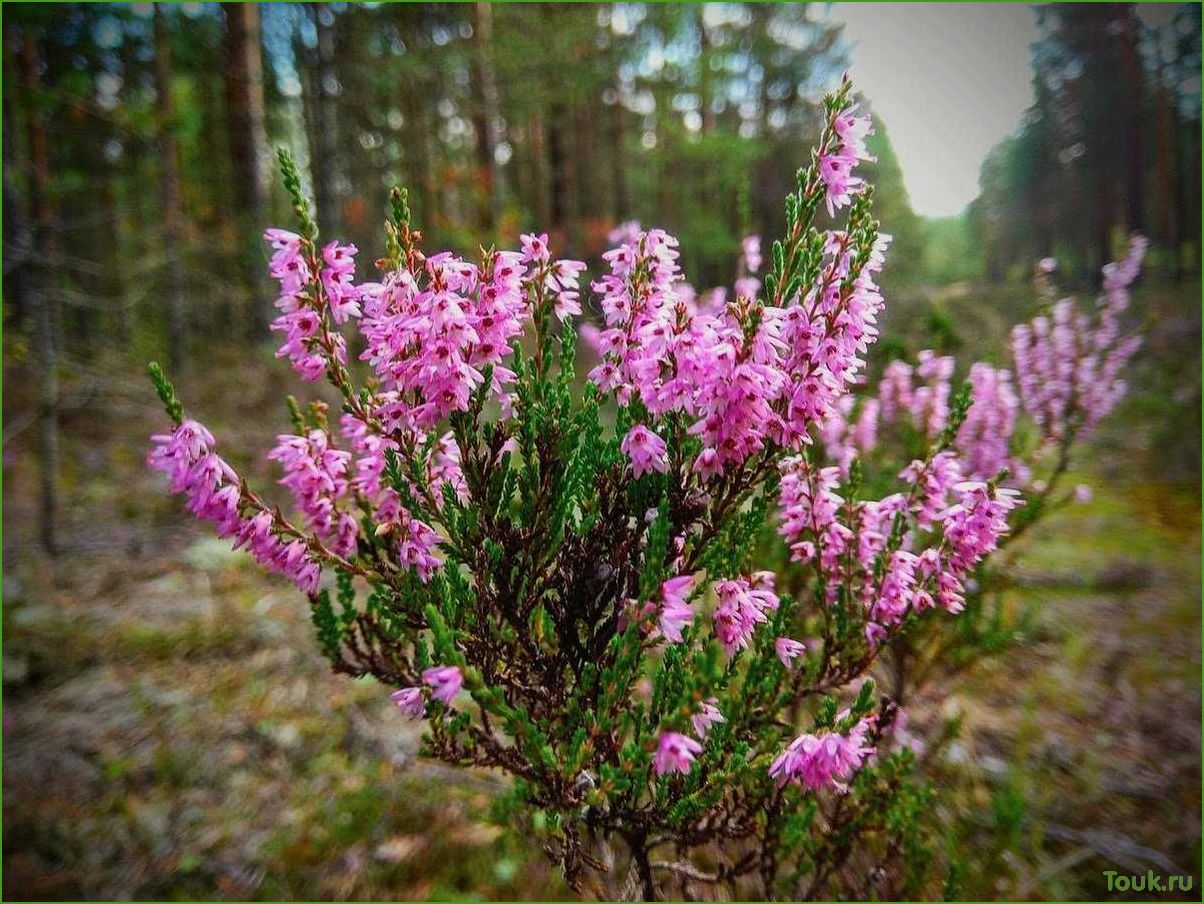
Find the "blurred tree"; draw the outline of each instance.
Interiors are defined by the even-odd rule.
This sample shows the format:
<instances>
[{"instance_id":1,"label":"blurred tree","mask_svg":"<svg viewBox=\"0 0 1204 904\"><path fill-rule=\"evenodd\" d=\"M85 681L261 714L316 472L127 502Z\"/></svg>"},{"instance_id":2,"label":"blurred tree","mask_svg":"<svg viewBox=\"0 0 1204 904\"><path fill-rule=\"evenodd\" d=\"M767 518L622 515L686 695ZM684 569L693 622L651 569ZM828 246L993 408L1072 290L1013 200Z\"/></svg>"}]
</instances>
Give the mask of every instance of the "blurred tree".
<instances>
[{"instance_id":1,"label":"blurred tree","mask_svg":"<svg viewBox=\"0 0 1204 904\"><path fill-rule=\"evenodd\" d=\"M24 303L33 309L34 327L33 334L40 392L40 409L37 413L39 442L38 451L41 474L40 517L40 538L45 551L52 556L58 552L57 531L59 461L59 414L58 343L56 339L56 293L48 275L55 255L55 213L51 190L50 154L42 110L40 34L35 27L24 31L21 51L22 77L27 93L25 108L31 240L29 244L28 273L22 285Z\"/></svg>"},{"instance_id":2,"label":"blurred tree","mask_svg":"<svg viewBox=\"0 0 1204 904\"><path fill-rule=\"evenodd\" d=\"M160 220L167 269L165 294L168 317L168 360L173 370L178 372L184 365L186 335L186 314L184 294L184 276L180 255L182 219L181 180L179 152L175 136L176 116L172 93L171 34L168 19L171 14L166 4L158 3L154 5L154 68L158 123L158 155L160 170Z\"/></svg>"},{"instance_id":3,"label":"blurred tree","mask_svg":"<svg viewBox=\"0 0 1204 904\"><path fill-rule=\"evenodd\" d=\"M482 183L481 225L486 230L492 230L501 217L501 187L496 164L498 106L497 87L492 58L492 3L475 1L472 5L473 62L472 69L473 119Z\"/></svg>"},{"instance_id":4,"label":"blurred tree","mask_svg":"<svg viewBox=\"0 0 1204 904\"><path fill-rule=\"evenodd\" d=\"M1026 269L1032 258L1056 253L1068 270L1087 280L1113 255L1120 232L1149 231L1168 246L1176 271L1199 261L1199 72L1199 8L1182 3L1165 26L1149 26L1133 3L1063 4L1037 7L1042 38L1034 47L1034 102L1018 133L997 147L982 167L982 193L970 216L988 253L987 275L998 279L1012 269ZM1186 169L1173 172L1180 149L1195 153Z\"/></svg>"},{"instance_id":5,"label":"blurred tree","mask_svg":"<svg viewBox=\"0 0 1204 904\"><path fill-rule=\"evenodd\" d=\"M328 234L337 234L343 220L339 215L338 172L338 154L339 120L336 114L337 98L340 92L340 85L335 68L335 13L330 3L315 3L307 5L315 27L316 39L312 52L313 61L306 95L310 103L310 153L318 218L321 228Z\"/></svg>"},{"instance_id":6,"label":"blurred tree","mask_svg":"<svg viewBox=\"0 0 1204 904\"><path fill-rule=\"evenodd\" d=\"M241 255L243 278L249 297L270 297L267 293L256 291L263 288L262 257L259 248L259 235L266 224L269 176L269 155L267 139L259 8L255 3L222 3L226 27L225 74L230 158L237 205L238 240L246 250ZM270 305L262 304L255 311L253 301L250 315L252 335L263 335L272 312Z\"/></svg>"}]
</instances>

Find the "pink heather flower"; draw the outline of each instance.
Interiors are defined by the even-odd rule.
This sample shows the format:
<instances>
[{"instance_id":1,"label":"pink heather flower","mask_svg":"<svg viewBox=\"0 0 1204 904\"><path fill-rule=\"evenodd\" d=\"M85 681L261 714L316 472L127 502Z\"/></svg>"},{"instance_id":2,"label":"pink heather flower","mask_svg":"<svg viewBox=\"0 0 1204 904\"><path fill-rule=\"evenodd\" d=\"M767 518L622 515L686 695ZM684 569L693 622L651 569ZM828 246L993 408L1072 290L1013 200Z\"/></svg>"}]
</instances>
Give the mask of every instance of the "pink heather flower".
<instances>
[{"instance_id":1,"label":"pink heather flower","mask_svg":"<svg viewBox=\"0 0 1204 904\"><path fill-rule=\"evenodd\" d=\"M428 257L414 273L404 269L387 275L381 285L364 294L360 329L366 343L362 358L370 363L381 385L386 420L400 429L430 430L451 412L466 410L475 391L484 383L484 369L492 367L492 377L486 393L506 406L506 389L516 376L501 363L510 352L510 342L522 334L529 312L528 293L545 289L534 286L520 253L498 251L487 264L488 280L477 267L447 252Z\"/></svg>"},{"instance_id":2,"label":"pink heather flower","mask_svg":"<svg viewBox=\"0 0 1204 904\"><path fill-rule=\"evenodd\" d=\"M896 361L887 366L880 383L878 398L882 420L889 423L908 415L913 425L927 437L933 438L943 430L948 420L951 383L955 362L951 356L940 356L929 350L922 350L917 356L917 364L915 368L901 361ZM917 377L923 382L913 387L913 377Z\"/></svg>"},{"instance_id":3,"label":"pink heather flower","mask_svg":"<svg viewBox=\"0 0 1204 904\"><path fill-rule=\"evenodd\" d=\"M729 656L739 649L747 649L757 624L768 622L766 612L778 608L779 601L772 588L772 580L766 580L763 573L754 576L755 585L743 578L719 581L713 585L719 599L713 614L714 632Z\"/></svg>"},{"instance_id":4,"label":"pink heather flower","mask_svg":"<svg viewBox=\"0 0 1204 904\"><path fill-rule=\"evenodd\" d=\"M1086 484L1080 484L1075 487L1074 494L1075 501L1081 504L1085 504L1092 501L1094 494L1092 488Z\"/></svg>"},{"instance_id":5,"label":"pink heather flower","mask_svg":"<svg viewBox=\"0 0 1204 904\"><path fill-rule=\"evenodd\" d=\"M920 529L929 529L948 505L952 488L963 479L961 462L954 452L941 452L927 462L915 460L899 474L900 478L915 486L918 491L915 512Z\"/></svg>"},{"instance_id":6,"label":"pink heather flower","mask_svg":"<svg viewBox=\"0 0 1204 904\"><path fill-rule=\"evenodd\" d=\"M852 175L857 162L855 157L842 152L823 155L819 160L819 171L826 188L825 202L830 216L834 216L836 210L849 205L852 201L852 196L860 190L862 183L860 178Z\"/></svg>"},{"instance_id":7,"label":"pink heather flower","mask_svg":"<svg viewBox=\"0 0 1204 904\"><path fill-rule=\"evenodd\" d=\"M562 323L571 316L580 315L582 311L579 299L579 293L575 291L561 291L556 297L553 310L556 317Z\"/></svg>"},{"instance_id":8,"label":"pink heather flower","mask_svg":"<svg viewBox=\"0 0 1204 904\"><path fill-rule=\"evenodd\" d=\"M390 698L404 714L413 719L421 719L425 713L425 702L423 692L420 687L408 687L390 693Z\"/></svg>"},{"instance_id":9,"label":"pink heather flower","mask_svg":"<svg viewBox=\"0 0 1204 904\"><path fill-rule=\"evenodd\" d=\"M636 242L643 231L640 222L635 220L628 220L618 225L609 231L607 235L607 241L610 245L614 246Z\"/></svg>"},{"instance_id":10,"label":"pink heather flower","mask_svg":"<svg viewBox=\"0 0 1204 904\"><path fill-rule=\"evenodd\" d=\"M912 606L917 582L916 572L918 557L907 550L897 550L890 555L884 573L870 604L870 615L881 625L897 625Z\"/></svg>"},{"instance_id":11,"label":"pink heather flower","mask_svg":"<svg viewBox=\"0 0 1204 904\"><path fill-rule=\"evenodd\" d=\"M301 255L301 236L286 230L270 228L264 232L264 238L272 245L273 254L269 264L269 271L272 277L280 281L283 293L290 295L296 293L312 278L308 267Z\"/></svg>"},{"instance_id":12,"label":"pink heather flower","mask_svg":"<svg viewBox=\"0 0 1204 904\"><path fill-rule=\"evenodd\" d=\"M713 725L726 722L725 718L717 706L717 701L716 697L711 697L701 703L698 712L691 716L691 722L695 732L699 738L705 739Z\"/></svg>"},{"instance_id":13,"label":"pink heather flower","mask_svg":"<svg viewBox=\"0 0 1204 904\"><path fill-rule=\"evenodd\" d=\"M1016 325L1012 332L1012 354L1019 398L1046 440L1059 441L1072 433L1078 439L1087 436L1102 417L1112 410L1128 388L1123 376L1126 365L1142 341L1139 335L1122 333L1122 316L1130 304L1129 286L1138 275L1149 243L1142 236L1133 236L1126 257L1103 267L1103 290L1092 315L1077 313L1073 299L1064 299L1053 305L1051 315L1042 315L1025 324ZM1048 275L1039 269L1038 288L1050 298L1057 296Z\"/></svg>"},{"instance_id":14,"label":"pink heather flower","mask_svg":"<svg viewBox=\"0 0 1204 904\"><path fill-rule=\"evenodd\" d=\"M336 331L328 329L324 319L327 309L336 325L359 315L359 289L353 284L355 247L331 243L324 250L323 259L326 263L319 274L313 274L301 251L301 237L285 230L268 229L263 236L272 244L273 252L268 271L280 284L281 294L275 305L282 313L271 325L271 330L284 334L284 342L277 351L277 356L289 358L295 371L306 381L320 380L333 360L346 364L346 339ZM327 308L321 308L321 300L316 292L306 293L316 279L323 287Z\"/></svg>"},{"instance_id":15,"label":"pink heather flower","mask_svg":"<svg viewBox=\"0 0 1204 904\"><path fill-rule=\"evenodd\" d=\"M700 743L685 735L675 732L665 732L660 737L653 759L654 772L660 777L667 772L675 771L684 775L689 773L695 757L702 749Z\"/></svg>"},{"instance_id":16,"label":"pink heather flower","mask_svg":"<svg viewBox=\"0 0 1204 904\"><path fill-rule=\"evenodd\" d=\"M1015 429L1019 400L1012 386L1011 375L1007 370L997 369L979 361L971 366L969 377L972 388L972 403L956 436L955 443L961 455L966 475L975 479L992 479L1007 467L1016 477L1023 476L1016 473L1021 468L1010 455L1010 444Z\"/></svg>"},{"instance_id":17,"label":"pink heather flower","mask_svg":"<svg viewBox=\"0 0 1204 904\"><path fill-rule=\"evenodd\" d=\"M422 681L431 687L431 697L449 707L453 699L462 687L463 678L460 669L455 666L430 667L422 672Z\"/></svg>"},{"instance_id":18,"label":"pink heather flower","mask_svg":"<svg viewBox=\"0 0 1204 904\"><path fill-rule=\"evenodd\" d=\"M330 434L321 430L312 430L305 437L288 434L278 436L276 446L267 457L281 463L286 475L278 482L289 488L309 527L339 554L346 555L354 549L358 531L354 516L336 509L337 503L346 496L349 485L347 478L352 457L351 453L333 448L330 443Z\"/></svg>"},{"instance_id":19,"label":"pink heather flower","mask_svg":"<svg viewBox=\"0 0 1204 904\"><path fill-rule=\"evenodd\" d=\"M838 513L845 500L835 492L840 480L840 471L836 467L816 469L804 457L787 458L781 465L782 478L779 490L781 525L779 531L789 546L795 561L818 560L819 567L826 573L835 573L842 555L853 538L852 531L838 519Z\"/></svg>"},{"instance_id":20,"label":"pink heather flower","mask_svg":"<svg viewBox=\"0 0 1204 904\"><path fill-rule=\"evenodd\" d=\"M211 433L195 420L184 420L171 434L152 436L152 447L147 464L169 476L171 492L185 494L187 509L198 517L211 522L220 537L234 537L234 549L246 548L257 561L272 571L287 577L306 594L316 593L320 582L320 566L309 550L308 542L297 538L284 539L283 530L272 513L242 500L241 481L236 472L212 450L216 444Z\"/></svg>"},{"instance_id":21,"label":"pink heather flower","mask_svg":"<svg viewBox=\"0 0 1204 904\"><path fill-rule=\"evenodd\" d=\"M862 271L850 272L849 237L835 233L824 249L825 259L815 288L806 288L784 308L760 305L738 295L731 305L696 304L680 278L676 240L659 230L639 234L604 255L611 272L593 283L607 325L594 343L603 360L588 375L592 381L622 404L637 396L654 417L676 411L692 419L688 432L700 438L703 448L691 467L707 479L743 462L771 443L789 447L804 443L812 426L830 411L864 366L864 355L877 333L875 322L883 301L871 277L880 269L886 240L880 240ZM740 286L741 295L756 295L760 288L749 282Z\"/></svg>"},{"instance_id":22,"label":"pink heather flower","mask_svg":"<svg viewBox=\"0 0 1204 904\"><path fill-rule=\"evenodd\" d=\"M586 269L586 265L583 261L569 260L558 260L553 264L548 280L548 289L555 294L554 312L560 322L564 322L569 316L582 314L579 297L579 277Z\"/></svg>"},{"instance_id":23,"label":"pink heather flower","mask_svg":"<svg viewBox=\"0 0 1204 904\"><path fill-rule=\"evenodd\" d=\"M866 623L864 629L864 633L866 641L870 648L875 649L886 639L888 635L886 629L881 625L872 621Z\"/></svg>"},{"instance_id":24,"label":"pink heather flower","mask_svg":"<svg viewBox=\"0 0 1204 904\"><path fill-rule=\"evenodd\" d=\"M775 641L775 652L784 667L788 669L792 668L793 660L805 652L805 645L798 641L785 637L778 637Z\"/></svg>"},{"instance_id":25,"label":"pink heather flower","mask_svg":"<svg viewBox=\"0 0 1204 904\"><path fill-rule=\"evenodd\" d=\"M323 248L323 258L326 264L320 275L333 321L337 324L346 323L349 319L361 317L361 309L358 302L360 291L354 284L355 256L358 250L355 245L341 245L336 241L332 241Z\"/></svg>"},{"instance_id":26,"label":"pink heather flower","mask_svg":"<svg viewBox=\"0 0 1204 904\"><path fill-rule=\"evenodd\" d=\"M719 459L718 452L712 448L702 449L692 466L692 471L699 474L704 480L716 475L722 471L722 464Z\"/></svg>"},{"instance_id":27,"label":"pink heather flower","mask_svg":"<svg viewBox=\"0 0 1204 904\"><path fill-rule=\"evenodd\" d=\"M264 239L270 243L275 251L299 251L301 242L301 236L293 232L278 228L267 228L264 233Z\"/></svg>"},{"instance_id":28,"label":"pink heather flower","mask_svg":"<svg viewBox=\"0 0 1204 904\"><path fill-rule=\"evenodd\" d=\"M550 257L547 233L543 234L524 234L519 237L522 249L522 258L525 263L542 263L548 261Z\"/></svg>"},{"instance_id":29,"label":"pink heather flower","mask_svg":"<svg viewBox=\"0 0 1204 904\"><path fill-rule=\"evenodd\" d=\"M659 626L662 634L670 643L680 643L683 639L682 630L693 622L694 612L686 600L694 585L694 579L686 574L664 581L661 586L662 603L659 619Z\"/></svg>"},{"instance_id":30,"label":"pink heather flower","mask_svg":"<svg viewBox=\"0 0 1204 904\"><path fill-rule=\"evenodd\" d=\"M866 160L873 159L867 154L865 141L873 133L872 120L868 115L858 116L854 115L856 104L841 112L833 121L833 128L841 142L843 150L855 159Z\"/></svg>"},{"instance_id":31,"label":"pink heather flower","mask_svg":"<svg viewBox=\"0 0 1204 904\"><path fill-rule=\"evenodd\" d=\"M830 785L840 790L846 790L845 783L873 751L864 741L869 728L869 720L863 719L852 728L847 736L828 730L815 734L804 734L795 739L770 767L769 772L781 786L795 781L814 792Z\"/></svg>"},{"instance_id":32,"label":"pink heather flower","mask_svg":"<svg viewBox=\"0 0 1204 904\"><path fill-rule=\"evenodd\" d=\"M762 264L761 237L757 235L748 235L743 238L741 243L742 257L742 263L747 273L751 274L759 271Z\"/></svg>"},{"instance_id":33,"label":"pink heather flower","mask_svg":"<svg viewBox=\"0 0 1204 904\"><path fill-rule=\"evenodd\" d=\"M457 499L462 502L467 502L469 497L467 485L461 466L461 453L452 432L448 431L440 436L427 458L427 469L428 479L435 492L435 504L441 511L443 504L443 487L446 483L453 491Z\"/></svg>"},{"instance_id":34,"label":"pink heather flower","mask_svg":"<svg viewBox=\"0 0 1204 904\"><path fill-rule=\"evenodd\" d=\"M925 579L936 578L935 601L951 612L960 612L964 605L963 582L982 559L997 548L999 540L1008 531L1007 514L1021 503L1016 490L999 487L992 490L988 484L976 481L964 481L953 486L953 494L958 501L941 514L943 537L942 550L928 549L917 558L918 574Z\"/></svg>"},{"instance_id":35,"label":"pink heather flower","mask_svg":"<svg viewBox=\"0 0 1204 904\"><path fill-rule=\"evenodd\" d=\"M434 552L439 542L439 536L431 527L404 511L403 519L400 525L401 534L398 549L399 560L403 565L416 571L423 583L427 582L432 574L441 566L442 561Z\"/></svg>"},{"instance_id":36,"label":"pink heather flower","mask_svg":"<svg viewBox=\"0 0 1204 904\"><path fill-rule=\"evenodd\" d=\"M629 457L635 477L639 477L648 472L657 471L663 473L668 471L667 449L664 440L641 424L636 424L626 435L621 444L621 451Z\"/></svg>"},{"instance_id":37,"label":"pink heather flower","mask_svg":"<svg viewBox=\"0 0 1204 904\"><path fill-rule=\"evenodd\" d=\"M761 281L754 277L744 277L736 280L733 287L735 295L739 298L750 299L754 299L758 296L761 286Z\"/></svg>"}]
</instances>

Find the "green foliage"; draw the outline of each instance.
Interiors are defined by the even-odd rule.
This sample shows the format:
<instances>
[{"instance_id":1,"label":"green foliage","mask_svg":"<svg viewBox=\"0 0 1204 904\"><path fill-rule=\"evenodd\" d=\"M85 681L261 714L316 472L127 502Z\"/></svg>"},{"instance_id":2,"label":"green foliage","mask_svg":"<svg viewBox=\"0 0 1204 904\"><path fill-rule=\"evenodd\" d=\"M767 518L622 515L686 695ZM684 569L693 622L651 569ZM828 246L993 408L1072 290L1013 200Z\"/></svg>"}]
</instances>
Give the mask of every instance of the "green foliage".
<instances>
[{"instance_id":1,"label":"green foliage","mask_svg":"<svg viewBox=\"0 0 1204 904\"><path fill-rule=\"evenodd\" d=\"M174 387L164 373L160 365L154 361L147 365L147 372L166 411L173 424L179 425L183 418L183 405L176 395Z\"/></svg>"}]
</instances>

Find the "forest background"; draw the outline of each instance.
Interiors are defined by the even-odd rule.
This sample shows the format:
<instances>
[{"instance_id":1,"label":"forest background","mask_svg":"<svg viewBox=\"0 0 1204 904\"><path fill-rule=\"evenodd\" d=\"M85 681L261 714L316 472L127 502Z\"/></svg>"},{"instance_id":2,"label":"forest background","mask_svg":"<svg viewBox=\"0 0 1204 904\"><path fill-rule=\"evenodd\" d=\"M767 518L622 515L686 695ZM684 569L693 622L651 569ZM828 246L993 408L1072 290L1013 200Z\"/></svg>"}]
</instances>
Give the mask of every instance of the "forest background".
<instances>
[{"instance_id":1,"label":"forest background","mask_svg":"<svg viewBox=\"0 0 1204 904\"><path fill-rule=\"evenodd\" d=\"M684 272L698 288L731 284L741 236L777 234L782 200L818 129L818 100L859 54L824 4L663 4L85 4L3 5L4 897L152 897L534 897L566 894L531 842L485 823L496 779L456 776L412 758L417 739L376 688L329 676L311 641L303 603L193 526L144 469L145 439L163 420L142 368L160 358L236 464L264 487L275 478L254 453L287 427L284 366L274 360L263 227L290 224L272 149L290 146L308 174L323 234L357 243L364 267L377 255L387 189L403 183L430 248L515 247L520 231L549 231L556 254L598 263L611 229L632 218L680 236ZM883 280L889 311L871 369L924 348L1002 363L1007 328L1034 313L1033 261L1054 255L1062 287L1088 295L1131 230L1153 240L1135 307L1148 324L1129 398L1074 467L1094 499L1064 511L1025 542L1008 600L1017 626L1008 648L969 669L939 703L913 702L913 717L957 729L931 774L949 793L941 814L961 852L961 893L968 897L1109 896L1102 871L1200 873L1200 6L1103 3L1032 6L1031 106L982 162L978 197L956 216L928 217L914 211L887 120L879 115L867 177L877 185L875 210L895 242ZM989 46L989 28L964 37Z\"/></svg>"}]
</instances>

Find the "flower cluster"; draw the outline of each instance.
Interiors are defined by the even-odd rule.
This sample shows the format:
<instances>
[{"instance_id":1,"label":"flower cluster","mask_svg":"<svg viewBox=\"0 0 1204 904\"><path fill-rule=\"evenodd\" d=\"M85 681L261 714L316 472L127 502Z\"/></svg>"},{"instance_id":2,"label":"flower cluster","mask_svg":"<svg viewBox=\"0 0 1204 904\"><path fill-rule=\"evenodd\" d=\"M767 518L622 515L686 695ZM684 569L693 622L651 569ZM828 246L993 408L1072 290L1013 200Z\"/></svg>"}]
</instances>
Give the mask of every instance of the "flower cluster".
<instances>
[{"instance_id":1,"label":"flower cluster","mask_svg":"<svg viewBox=\"0 0 1204 904\"><path fill-rule=\"evenodd\" d=\"M747 649L757 625L768 622L768 614L779 607L780 601L774 590L775 578L772 572L755 572L750 578L740 578L715 582L714 589L718 599L713 616L715 635L730 656L740 649Z\"/></svg>"},{"instance_id":2,"label":"flower cluster","mask_svg":"<svg viewBox=\"0 0 1204 904\"><path fill-rule=\"evenodd\" d=\"M403 713L413 719L420 719L426 715L426 695L447 707L451 706L453 700L463 687L463 675L458 666L436 666L424 670L421 675L422 682L428 687L426 691L420 686L405 687L391 693L390 698Z\"/></svg>"},{"instance_id":3,"label":"flower cluster","mask_svg":"<svg viewBox=\"0 0 1204 904\"><path fill-rule=\"evenodd\" d=\"M1011 440L1016 427L1019 401L1013 386L1011 374L1007 369L993 367L985 362L976 362L971 366L968 377L972 402L961 425L956 433L955 444L961 455L961 466L967 476L982 480L990 479L1008 469L1016 483L1024 484L1027 480L1027 467L1012 453Z\"/></svg>"},{"instance_id":4,"label":"flower cluster","mask_svg":"<svg viewBox=\"0 0 1204 904\"><path fill-rule=\"evenodd\" d=\"M818 790L831 785L842 791L846 782L874 751L865 738L871 727L869 719L861 719L845 734L830 730L815 734L804 734L797 737L770 767L770 773L780 785L796 782L812 790ZM847 718L849 713L844 713L840 718Z\"/></svg>"},{"instance_id":5,"label":"flower cluster","mask_svg":"<svg viewBox=\"0 0 1204 904\"><path fill-rule=\"evenodd\" d=\"M211 433L196 421L185 419L180 422L170 434L153 436L148 465L168 476L170 491L186 495L189 512L213 524L219 536L234 538L236 548L246 548L260 564L289 578L305 593L317 592L321 566L311 553L307 542L284 528L272 512L243 496L239 475L214 450L216 443Z\"/></svg>"},{"instance_id":6,"label":"flower cluster","mask_svg":"<svg viewBox=\"0 0 1204 904\"><path fill-rule=\"evenodd\" d=\"M486 272L450 253L434 254L412 269L402 268L390 273L382 283L364 288L364 313L361 328L366 343L362 358L369 362L381 384L378 402L381 419L389 430L420 431L433 427L453 411L467 410L472 393L485 382L485 371L490 373L489 391L506 403L505 387L513 382L514 374L500 363L509 351L510 341L523 332L523 321L529 312L523 286L529 267L518 252L499 252L487 263Z\"/></svg>"},{"instance_id":7,"label":"flower cluster","mask_svg":"<svg viewBox=\"0 0 1204 904\"><path fill-rule=\"evenodd\" d=\"M864 181L852 174L859 161L872 159L867 153L865 141L872 132L871 117L854 115L853 108L848 108L835 118L834 130L838 139L838 146L820 155L819 170L826 189L825 200L830 217L837 210L851 203L853 195L862 189Z\"/></svg>"},{"instance_id":8,"label":"flower cluster","mask_svg":"<svg viewBox=\"0 0 1204 904\"><path fill-rule=\"evenodd\" d=\"M1019 503L1015 491L972 481L962 481L957 456L945 451L912 463L899 476L911 485L908 493L896 493L877 500L849 500L838 493L842 473L838 467L816 468L803 456L785 460L780 490L781 534L786 538L795 560L815 564L827 604L833 604L843 589L845 598L861 602L865 615L864 633L871 646L877 646L908 614L939 605L952 613L962 610L965 580L984 557L994 550L1008 530L1006 515Z\"/></svg>"},{"instance_id":9,"label":"flower cluster","mask_svg":"<svg viewBox=\"0 0 1204 904\"><path fill-rule=\"evenodd\" d=\"M355 549L359 528L351 512L337 510L336 504L347 495L349 484L347 476L352 454L331 447L331 437L326 431L314 429L303 436L289 434L278 436L276 446L267 457L280 462L286 476L279 482L291 490L295 503L304 515L308 527L335 552L345 556Z\"/></svg>"},{"instance_id":10,"label":"flower cluster","mask_svg":"<svg viewBox=\"0 0 1204 904\"><path fill-rule=\"evenodd\" d=\"M691 468L705 479L738 466L770 445L795 446L839 401L864 365L863 355L877 334L875 323L883 302L872 277L881 267L884 238L861 266L856 266L849 236L835 233L825 247L825 261L816 286L783 309L760 303L741 293L757 291L747 280L734 301L717 314L700 309L683 295L677 263L676 240L655 229L604 255L612 271L594 284L608 326L593 341L603 359L589 377L623 405L637 398L653 418L679 412L690 419L688 433L701 438L702 447ZM636 474L668 468L663 439L644 424L637 424L623 443Z\"/></svg>"},{"instance_id":11,"label":"flower cluster","mask_svg":"<svg viewBox=\"0 0 1204 904\"><path fill-rule=\"evenodd\" d=\"M1126 383L1122 375L1126 365L1140 345L1140 336L1121 331L1121 316L1130 304L1129 287L1138 275L1149 243L1144 237L1134 236L1124 259L1103 267L1104 288L1093 315L1078 312L1071 298L1055 302L1051 313L1015 327L1012 334L1012 352L1020 395L1025 409L1048 439L1059 441L1087 436L1102 417L1109 413L1126 391Z\"/></svg>"},{"instance_id":12,"label":"flower cluster","mask_svg":"<svg viewBox=\"0 0 1204 904\"><path fill-rule=\"evenodd\" d=\"M266 231L264 236L274 249L268 270L280 284L281 294L275 305L282 313L272 324L272 330L285 335L277 355L289 358L295 371L306 381L320 380L334 361L346 365L346 342L340 333L329 328L328 315L338 323L358 314L357 291L353 285L355 247L332 243L323 251L327 266L318 268L316 262L307 259L307 248L302 236L286 230L274 228Z\"/></svg>"},{"instance_id":13,"label":"flower cluster","mask_svg":"<svg viewBox=\"0 0 1204 904\"><path fill-rule=\"evenodd\" d=\"M971 364L967 376L970 403L952 441L963 477L987 482L1007 471L1009 484L1024 487L1032 480L1032 467L1012 448L1020 414L1028 414L1044 439L1056 444L1086 437L1123 395L1127 387L1122 372L1141 342L1139 335L1123 332L1122 316L1130 302L1129 287L1136 278L1149 242L1135 235L1124 258L1103 268L1103 290L1093 314L1078 312L1071 298L1052 302L1054 259L1043 260L1037 268L1038 291L1052 304L1050 311L1012 329L1012 371L983 362ZM908 425L929 443L936 440L949 423L955 359L926 350L919 352L916 367L898 359L886 365L874 396L844 396L828 415L818 431L828 457L846 474L853 460L875 451L887 426Z\"/></svg>"}]
</instances>

